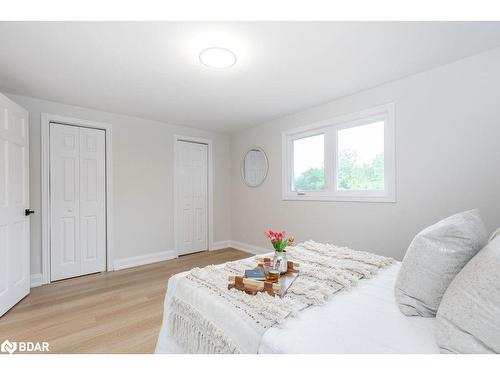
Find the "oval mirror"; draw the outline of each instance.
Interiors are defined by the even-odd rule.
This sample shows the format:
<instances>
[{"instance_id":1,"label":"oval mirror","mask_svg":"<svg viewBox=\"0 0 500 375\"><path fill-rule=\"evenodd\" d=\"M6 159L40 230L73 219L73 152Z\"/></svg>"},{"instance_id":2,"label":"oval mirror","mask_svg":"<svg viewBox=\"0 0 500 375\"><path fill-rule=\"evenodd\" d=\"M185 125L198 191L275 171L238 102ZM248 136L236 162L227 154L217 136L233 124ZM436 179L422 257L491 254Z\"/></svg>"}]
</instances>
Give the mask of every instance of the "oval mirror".
<instances>
[{"instance_id":1,"label":"oval mirror","mask_svg":"<svg viewBox=\"0 0 500 375\"><path fill-rule=\"evenodd\" d=\"M257 187L261 185L266 178L268 171L268 160L264 150L258 147L254 147L247 151L244 157L242 168L242 176L243 180L247 186L252 187Z\"/></svg>"}]
</instances>

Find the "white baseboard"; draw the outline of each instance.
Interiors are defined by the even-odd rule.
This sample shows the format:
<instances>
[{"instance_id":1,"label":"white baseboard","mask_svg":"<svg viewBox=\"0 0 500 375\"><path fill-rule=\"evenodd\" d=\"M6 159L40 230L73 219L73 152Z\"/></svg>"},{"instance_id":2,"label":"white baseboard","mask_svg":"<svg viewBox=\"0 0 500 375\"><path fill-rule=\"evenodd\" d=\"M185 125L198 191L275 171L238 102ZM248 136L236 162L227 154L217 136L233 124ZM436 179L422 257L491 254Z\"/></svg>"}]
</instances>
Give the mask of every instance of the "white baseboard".
<instances>
[{"instance_id":1,"label":"white baseboard","mask_svg":"<svg viewBox=\"0 0 500 375\"><path fill-rule=\"evenodd\" d=\"M172 251L159 252L138 256L113 260L113 265L115 271L129 268L177 258L177 255L175 251L171 250ZM273 250L237 241L228 240L222 241L214 242L211 250L218 250L226 248L232 248L254 254L258 254L271 253ZM32 274L30 278L30 284L31 288L38 287L43 284L42 278L42 274Z\"/></svg>"},{"instance_id":2,"label":"white baseboard","mask_svg":"<svg viewBox=\"0 0 500 375\"><path fill-rule=\"evenodd\" d=\"M135 267L147 264L168 260L173 259L177 257L176 251L166 251L164 252L160 252L154 253L138 256L126 258L118 259L114 260L114 269L115 271L128 268Z\"/></svg>"},{"instance_id":3,"label":"white baseboard","mask_svg":"<svg viewBox=\"0 0 500 375\"><path fill-rule=\"evenodd\" d=\"M260 254L271 253L274 251L271 249L269 249L258 246L236 241L231 240L230 243L230 247L253 254Z\"/></svg>"},{"instance_id":4,"label":"white baseboard","mask_svg":"<svg viewBox=\"0 0 500 375\"><path fill-rule=\"evenodd\" d=\"M230 240L224 241L218 241L213 243L211 250L218 250L228 248L232 248L243 251L253 254L261 254L273 252L273 250L242 242L238 241Z\"/></svg>"},{"instance_id":5,"label":"white baseboard","mask_svg":"<svg viewBox=\"0 0 500 375\"><path fill-rule=\"evenodd\" d=\"M42 279L42 274L38 273L40 274L31 274L30 277L30 287L32 288L41 286L43 284Z\"/></svg>"},{"instance_id":6,"label":"white baseboard","mask_svg":"<svg viewBox=\"0 0 500 375\"><path fill-rule=\"evenodd\" d=\"M213 250L218 250L227 248L231 247L231 241L229 240L225 240L227 241L218 241L213 243L211 249L210 247L211 252Z\"/></svg>"}]
</instances>

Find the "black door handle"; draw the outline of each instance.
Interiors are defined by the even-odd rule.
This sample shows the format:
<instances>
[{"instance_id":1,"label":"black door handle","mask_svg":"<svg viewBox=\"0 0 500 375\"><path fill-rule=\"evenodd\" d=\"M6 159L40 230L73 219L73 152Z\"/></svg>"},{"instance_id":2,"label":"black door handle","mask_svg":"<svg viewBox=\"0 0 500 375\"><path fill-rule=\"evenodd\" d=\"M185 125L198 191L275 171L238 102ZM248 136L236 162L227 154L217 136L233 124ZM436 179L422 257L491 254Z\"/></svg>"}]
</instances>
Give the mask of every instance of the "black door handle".
<instances>
[{"instance_id":1,"label":"black door handle","mask_svg":"<svg viewBox=\"0 0 500 375\"><path fill-rule=\"evenodd\" d=\"M25 216L30 216L28 215L33 214L36 212L34 211L29 209L25 209Z\"/></svg>"}]
</instances>

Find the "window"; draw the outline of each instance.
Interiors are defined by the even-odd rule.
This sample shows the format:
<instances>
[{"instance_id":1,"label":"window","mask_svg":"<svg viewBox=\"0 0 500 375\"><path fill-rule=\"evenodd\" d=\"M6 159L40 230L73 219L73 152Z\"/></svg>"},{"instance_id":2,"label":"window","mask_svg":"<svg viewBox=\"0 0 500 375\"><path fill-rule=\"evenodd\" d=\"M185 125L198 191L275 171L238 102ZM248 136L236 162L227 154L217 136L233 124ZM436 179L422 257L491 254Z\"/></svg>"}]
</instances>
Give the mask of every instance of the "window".
<instances>
[{"instance_id":1,"label":"window","mask_svg":"<svg viewBox=\"0 0 500 375\"><path fill-rule=\"evenodd\" d=\"M394 105L389 104L358 113L329 120L321 123L283 132L283 198L296 200L378 201L383 202L395 202L394 118Z\"/></svg>"},{"instance_id":2,"label":"window","mask_svg":"<svg viewBox=\"0 0 500 375\"><path fill-rule=\"evenodd\" d=\"M312 136L293 140L293 171L292 190L309 191L322 191L325 187L324 164L324 133Z\"/></svg>"},{"instance_id":3,"label":"window","mask_svg":"<svg viewBox=\"0 0 500 375\"><path fill-rule=\"evenodd\" d=\"M384 121L379 121L368 124L340 130L337 133L337 172L336 179L337 189L345 191L353 190L358 191L384 191Z\"/></svg>"}]
</instances>

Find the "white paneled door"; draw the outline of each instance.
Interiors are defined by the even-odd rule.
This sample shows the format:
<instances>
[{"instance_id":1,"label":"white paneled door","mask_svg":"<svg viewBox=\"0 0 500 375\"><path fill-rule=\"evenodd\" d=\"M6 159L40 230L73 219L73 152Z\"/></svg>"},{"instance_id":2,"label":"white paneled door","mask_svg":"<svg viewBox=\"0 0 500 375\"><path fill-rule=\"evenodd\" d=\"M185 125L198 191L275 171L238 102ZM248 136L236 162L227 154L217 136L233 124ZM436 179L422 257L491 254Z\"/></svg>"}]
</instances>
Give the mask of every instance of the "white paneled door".
<instances>
[{"instance_id":1,"label":"white paneled door","mask_svg":"<svg viewBox=\"0 0 500 375\"><path fill-rule=\"evenodd\" d=\"M105 131L101 130L51 123L50 128L50 165L51 251L51 281L63 279L106 270L106 211L105 158Z\"/></svg>"},{"instance_id":2,"label":"white paneled door","mask_svg":"<svg viewBox=\"0 0 500 375\"><path fill-rule=\"evenodd\" d=\"M177 188L177 196L179 200L177 204L178 209L177 218L177 227L178 251L179 255L208 250L208 145L206 144L183 141L179 140L176 147L177 157Z\"/></svg>"},{"instance_id":3,"label":"white paneled door","mask_svg":"<svg viewBox=\"0 0 500 375\"><path fill-rule=\"evenodd\" d=\"M29 152L28 129L28 112L4 96L0 94L0 317L8 310L28 294L30 289L30 246L29 195Z\"/></svg>"}]
</instances>

